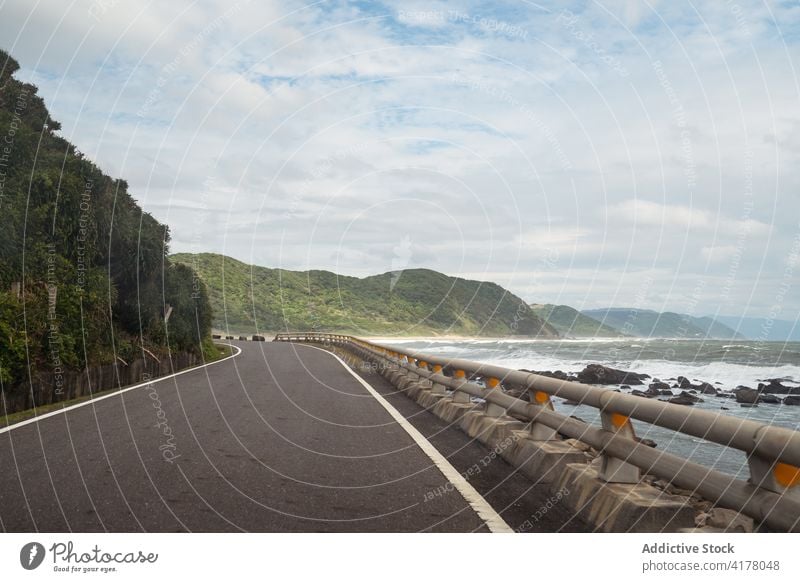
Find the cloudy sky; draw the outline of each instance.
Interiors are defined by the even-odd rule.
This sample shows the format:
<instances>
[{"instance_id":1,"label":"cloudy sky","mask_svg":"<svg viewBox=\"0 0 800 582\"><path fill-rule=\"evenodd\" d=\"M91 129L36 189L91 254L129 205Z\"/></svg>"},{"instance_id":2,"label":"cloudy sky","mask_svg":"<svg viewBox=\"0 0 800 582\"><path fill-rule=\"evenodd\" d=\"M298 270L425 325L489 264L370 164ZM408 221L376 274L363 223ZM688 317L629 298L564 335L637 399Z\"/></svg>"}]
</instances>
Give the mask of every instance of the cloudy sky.
<instances>
[{"instance_id":1,"label":"cloudy sky","mask_svg":"<svg viewBox=\"0 0 800 582\"><path fill-rule=\"evenodd\" d=\"M36 83L67 137L111 175L125 178L142 206L173 229L173 251L220 252L260 265L296 269L319 268L361 276L409 267L426 267L469 278L498 281L529 301L564 303L578 307L629 306L702 314L740 314L796 319L800 304L800 51L800 6L794 1L736 1L472 2L277 2L272 0L140 2L116 0L0 0L0 44L21 62L20 78Z\"/></svg>"}]
</instances>

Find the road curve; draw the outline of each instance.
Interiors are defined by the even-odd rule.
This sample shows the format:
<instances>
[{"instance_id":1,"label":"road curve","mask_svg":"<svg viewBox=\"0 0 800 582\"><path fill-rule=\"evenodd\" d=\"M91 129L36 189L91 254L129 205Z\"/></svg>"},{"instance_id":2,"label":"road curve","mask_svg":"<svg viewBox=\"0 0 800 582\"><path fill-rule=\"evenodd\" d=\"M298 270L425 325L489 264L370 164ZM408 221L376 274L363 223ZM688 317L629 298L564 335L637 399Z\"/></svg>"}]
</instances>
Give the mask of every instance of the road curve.
<instances>
[{"instance_id":1,"label":"road curve","mask_svg":"<svg viewBox=\"0 0 800 582\"><path fill-rule=\"evenodd\" d=\"M239 356L4 432L0 437L0 530L33 532L244 531L282 532L303 531L489 531L484 521L377 399L333 355L309 346L282 343L234 342L242 351ZM498 458L474 482L512 527L531 516L544 499L545 490L539 491ZM465 464L479 460L486 450L396 392L376 374L369 383L391 402L463 472ZM556 510L547 529L583 530L582 526Z\"/></svg>"}]
</instances>

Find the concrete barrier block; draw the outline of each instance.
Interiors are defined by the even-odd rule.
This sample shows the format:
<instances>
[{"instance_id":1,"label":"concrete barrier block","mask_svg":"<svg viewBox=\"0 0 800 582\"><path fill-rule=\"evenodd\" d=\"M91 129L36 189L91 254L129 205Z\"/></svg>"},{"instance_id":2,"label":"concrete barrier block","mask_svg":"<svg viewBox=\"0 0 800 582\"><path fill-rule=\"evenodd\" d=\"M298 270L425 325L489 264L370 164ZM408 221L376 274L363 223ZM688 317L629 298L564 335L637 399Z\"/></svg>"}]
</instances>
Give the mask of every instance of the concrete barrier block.
<instances>
[{"instance_id":1,"label":"concrete barrier block","mask_svg":"<svg viewBox=\"0 0 800 582\"><path fill-rule=\"evenodd\" d=\"M482 442L491 447L497 446L505 440L515 430L519 430L525 427L524 423L507 416L499 417L492 417L485 414L484 406L481 406L465 413L459 422L460 427L471 437L477 439Z\"/></svg>"},{"instance_id":2,"label":"concrete barrier block","mask_svg":"<svg viewBox=\"0 0 800 582\"><path fill-rule=\"evenodd\" d=\"M574 447L568 442L559 440L537 441L530 438L527 431L520 431L522 438L517 437L513 445L505 449L501 454L509 463L517 467L536 484L551 483L561 475L568 464L574 463L585 464L587 460L585 453Z\"/></svg>"},{"instance_id":3,"label":"concrete barrier block","mask_svg":"<svg viewBox=\"0 0 800 582\"><path fill-rule=\"evenodd\" d=\"M399 390L405 391L409 385L416 382L419 378L412 378L407 375L403 375L403 376L399 378L396 385Z\"/></svg>"},{"instance_id":4,"label":"concrete barrier block","mask_svg":"<svg viewBox=\"0 0 800 582\"><path fill-rule=\"evenodd\" d=\"M452 423L459 421L464 414L477 406L476 404L469 404L452 402L452 396L439 399L435 404L432 410L433 413L447 422Z\"/></svg>"},{"instance_id":5,"label":"concrete barrier block","mask_svg":"<svg viewBox=\"0 0 800 582\"><path fill-rule=\"evenodd\" d=\"M432 387L429 381L425 380L419 380L409 384L406 388L406 392L407 396L417 401L419 401L420 396L424 393L430 391Z\"/></svg>"},{"instance_id":6,"label":"concrete barrier block","mask_svg":"<svg viewBox=\"0 0 800 582\"><path fill-rule=\"evenodd\" d=\"M552 492L562 492L561 503L566 503L569 508L597 531L612 532L675 532L685 528L694 528L695 511L687 498L668 494L646 483L629 484L607 483L598 478L597 467L585 464L566 464L559 478L551 482Z\"/></svg>"},{"instance_id":7,"label":"concrete barrier block","mask_svg":"<svg viewBox=\"0 0 800 582\"><path fill-rule=\"evenodd\" d=\"M389 368L380 371L381 375L394 385L395 385L399 379L401 373L397 370Z\"/></svg>"},{"instance_id":8,"label":"concrete barrier block","mask_svg":"<svg viewBox=\"0 0 800 582\"><path fill-rule=\"evenodd\" d=\"M417 399L418 404L422 406L427 409L432 409L442 398L447 398L447 394L438 394L431 391L421 391Z\"/></svg>"}]
</instances>

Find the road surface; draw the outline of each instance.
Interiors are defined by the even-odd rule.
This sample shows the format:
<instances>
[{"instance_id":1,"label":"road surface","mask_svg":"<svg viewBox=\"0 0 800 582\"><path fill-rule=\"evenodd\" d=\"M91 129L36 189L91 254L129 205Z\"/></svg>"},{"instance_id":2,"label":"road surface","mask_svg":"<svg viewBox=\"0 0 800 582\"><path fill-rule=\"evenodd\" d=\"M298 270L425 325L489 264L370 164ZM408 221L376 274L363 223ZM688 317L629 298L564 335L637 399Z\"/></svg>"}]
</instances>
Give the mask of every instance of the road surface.
<instances>
[{"instance_id":1,"label":"road surface","mask_svg":"<svg viewBox=\"0 0 800 582\"><path fill-rule=\"evenodd\" d=\"M333 355L306 345L265 342L232 342L242 350L238 356L0 433L0 530L20 532L259 531L267 532L488 531L487 523L386 408ZM535 486L499 457L480 467L489 450L408 399L375 373L363 377L462 474L479 464L479 472L472 471L468 482L511 528L532 531L585 531L585 527L556 505L537 523L530 520L550 497L546 486Z\"/></svg>"}]
</instances>

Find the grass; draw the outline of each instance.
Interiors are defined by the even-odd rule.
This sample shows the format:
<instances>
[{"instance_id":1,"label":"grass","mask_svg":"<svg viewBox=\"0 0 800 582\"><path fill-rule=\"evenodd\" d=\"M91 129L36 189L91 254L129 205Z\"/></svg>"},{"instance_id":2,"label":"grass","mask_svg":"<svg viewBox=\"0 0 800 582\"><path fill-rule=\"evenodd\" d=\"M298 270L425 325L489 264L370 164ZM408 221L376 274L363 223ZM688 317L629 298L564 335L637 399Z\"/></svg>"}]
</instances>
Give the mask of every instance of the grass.
<instances>
[{"instance_id":1,"label":"grass","mask_svg":"<svg viewBox=\"0 0 800 582\"><path fill-rule=\"evenodd\" d=\"M109 394L119 391L127 387L126 386L104 390L89 395L45 405L5 415L0 418L0 429L51 412L59 410ZM206 364L223 359L228 356L232 355L233 351L230 346L212 344L209 349L204 346L204 363Z\"/></svg>"}]
</instances>

